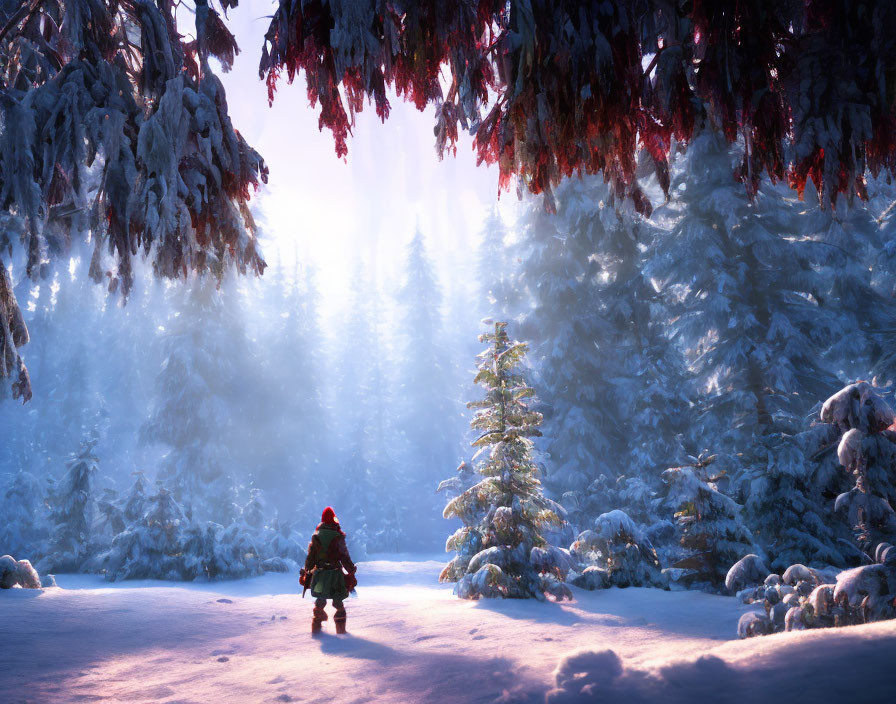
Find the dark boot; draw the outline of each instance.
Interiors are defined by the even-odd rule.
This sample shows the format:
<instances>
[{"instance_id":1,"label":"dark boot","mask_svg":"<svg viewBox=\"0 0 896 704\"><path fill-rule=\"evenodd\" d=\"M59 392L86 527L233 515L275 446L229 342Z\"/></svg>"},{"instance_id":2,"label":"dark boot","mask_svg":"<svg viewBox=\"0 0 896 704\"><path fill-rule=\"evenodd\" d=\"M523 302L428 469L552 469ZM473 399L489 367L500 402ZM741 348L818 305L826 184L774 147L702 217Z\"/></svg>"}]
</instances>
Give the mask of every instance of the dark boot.
<instances>
[{"instance_id":1,"label":"dark boot","mask_svg":"<svg viewBox=\"0 0 896 704\"><path fill-rule=\"evenodd\" d=\"M315 606L313 612L313 617L311 627L312 634L320 634L322 627L322 622L327 620L328 617L325 611L322 607Z\"/></svg>"},{"instance_id":2,"label":"dark boot","mask_svg":"<svg viewBox=\"0 0 896 704\"><path fill-rule=\"evenodd\" d=\"M340 603L336 608L334 616L334 622L337 635L338 634L346 634L346 612L344 606Z\"/></svg>"}]
</instances>

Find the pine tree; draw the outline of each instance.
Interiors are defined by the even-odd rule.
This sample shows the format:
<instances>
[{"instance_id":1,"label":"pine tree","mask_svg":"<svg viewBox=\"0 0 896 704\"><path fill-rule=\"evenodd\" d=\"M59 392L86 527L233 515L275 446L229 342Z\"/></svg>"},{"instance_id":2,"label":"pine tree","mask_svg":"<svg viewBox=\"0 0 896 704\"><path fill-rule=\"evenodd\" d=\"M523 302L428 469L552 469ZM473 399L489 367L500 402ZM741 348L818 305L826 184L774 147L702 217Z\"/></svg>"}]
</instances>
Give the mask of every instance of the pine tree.
<instances>
[{"instance_id":1,"label":"pine tree","mask_svg":"<svg viewBox=\"0 0 896 704\"><path fill-rule=\"evenodd\" d=\"M802 430L802 419L817 397L836 388L836 379L822 362L819 351L825 348L825 327L831 323L832 314L820 305L825 289L825 280L814 267L815 247L797 236L792 203L774 186L763 183L753 202L730 178L734 156L724 138L705 128L690 146L673 188L681 213L671 233L660 241L650 260L647 274L658 280L671 314L670 333L687 353L701 391L699 415L691 431L694 446L705 447L710 443L724 452L745 452L763 436L784 432L791 434Z\"/></svg>"},{"instance_id":2,"label":"pine tree","mask_svg":"<svg viewBox=\"0 0 896 704\"><path fill-rule=\"evenodd\" d=\"M686 584L707 583L716 588L723 586L728 569L745 555L753 552L753 537L741 518L741 507L732 499L719 491L716 483L720 477L709 476L708 468L715 457L702 457L694 465L668 469L662 474L669 487L669 501L678 508L675 515L680 543L684 554L672 567L686 571L678 580Z\"/></svg>"},{"instance_id":3,"label":"pine tree","mask_svg":"<svg viewBox=\"0 0 896 704\"><path fill-rule=\"evenodd\" d=\"M213 279L199 278L195 283L186 301L180 305L162 339L166 357L157 378L155 404L143 431L144 439L167 447L160 474L190 520L212 520L227 525L234 516L234 489L230 403L237 395L241 376L240 359L245 350L245 339L226 312L225 305Z\"/></svg>"},{"instance_id":4,"label":"pine tree","mask_svg":"<svg viewBox=\"0 0 896 704\"><path fill-rule=\"evenodd\" d=\"M111 581L152 578L176 581L184 579L186 575L184 560L184 532L188 523L182 509L168 490L158 483L156 493L148 499L146 512L113 540L112 548L100 559L107 578Z\"/></svg>"},{"instance_id":5,"label":"pine tree","mask_svg":"<svg viewBox=\"0 0 896 704\"><path fill-rule=\"evenodd\" d=\"M521 246L524 256L520 285L527 284L530 304L521 324L525 336L532 341L534 362L545 399L545 444L553 468L544 481L577 520L586 521L617 507L638 513L644 506L608 505L605 492L623 475L658 489L665 458L680 454L679 434L688 426L688 397L683 358L662 331L668 314L642 268L644 252L658 235L655 229L632 214L614 208L609 187L596 178L568 179L556 190L557 216L547 215L537 203L531 203L525 214Z\"/></svg>"},{"instance_id":6,"label":"pine tree","mask_svg":"<svg viewBox=\"0 0 896 704\"><path fill-rule=\"evenodd\" d=\"M852 529L859 548L872 558L875 544L896 539L896 515L892 507L896 501L896 430L891 429L896 419L896 413L881 396L876 388L866 382L858 382L845 387L824 402L820 414L820 422L813 428L815 436L824 438L824 450L836 449L836 453L828 453L827 462L836 461L843 491L833 504L841 523ZM834 524L829 513L825 517L826 522Z\"/></svg>"},{"instance_id":7,"label":"pine tree","mask_svg":"<svg viewBox=\"0 0 896 704\"><path fill-rule=\"evenodd\" d=\"M490 344L479 356L478 372L474 380L485 389L485 399L467 404L476 410L471 427L480 434L473 444L485 458L479 462L477 470L483 479L447 504L443 516L469 521L484 509L485 515L474 526L461 528L448 540L446 550L457 550L457 555L441 574L440 581L458 581L457 594L463 598L495 597L543 599L546 593L560 599L572 596L558 577L565 576L550 552L541 531L548 525L561 523L553 504L542 495L531 437L540 437L541 414L530 409L526 401L535 395L519 371L525 357L528 345L508 339L505 322L496 322L492 332L481 335L479 340Z\"/></svg>"},{"instance_id":8,"label":"pine tree","mask_svg":"<svg viewBox=\"0 0 896 704\"><path fill-rule=\"evenodd\" d=\"M422 497L408 502L401 499L381 508L392 510L386 524L396 526L408 520L418 528L414 530L428 536L438 530L432 519L438 515L436 500L429 489L437 481L439 469L453 459L452 402L449 389L449 368L442 339L443 318L441 292L425 247L424 237L418 228L406 251L405 276L398 298L401 327L402 362L399 371L399 406L401 415L398 426L404 442L403 463L407 475L401 492L406 496ZM432 496L430 500L421 499Z\"/></svg>"},{"instance_id":9,"label":"pine tree","mask_svg":"<svg viewBox=\"0 0 896 704\"><path fill-rule=\"evenodd\" d=\"M50 519L53 526L46 559L41 561L38 568L39 572L55 571L66 572L79 570L91 554L91 527L94 509L94 500L92 494L92 482L98 467L98 459L94 452L96 440L87 440L82 443L80 451L71 455L67 465L67 470L54 496Z\"/></svg>"},{"instance_id":10,"label":"pine tree","mask_svg":"<svg viewBox=\"0 0 896 704\"><path fill-rule=\"evenodd\" d=\"M4 481L0 486L0 514L4 518L0 522L0 552L27 558L37 563L38 552L49 536L50 531L49 518L49 508L47 504L47 489L44 482L30 472L20 470L14 474L2 475Z\"/></svg>"},{"instance_id":11,"label":"pine tree","mask_svg":"<svg viewBox=\"0 0 896 704\"><path fill-rule=\"evenodd\" d=\"M833 557L829 536L817 535L828 548L797 537L824 512L807 463L794 436L803 431L803 419L816 400L839 386L823 355L840 320L828 297L829 282L818 266L818 245L802 235L794 201L778 187L762 182L753 202L730 178L734 156L725 140L707 128L694 139L675 178L673 209L681 209L672 231L657 242L646 271L658 281L670 312L669 333L686 354L696 381L697 407L688 435L689 446L719 448L719 465L725 467L730 492L744 503L746 520L763 546L769 547L776 562L802 552L805 560ZM777 506L789 501L793 491L800 492L799 505L780 513ZM774 512L778 520L766 520Z\"/></svg>"}]
</instances>

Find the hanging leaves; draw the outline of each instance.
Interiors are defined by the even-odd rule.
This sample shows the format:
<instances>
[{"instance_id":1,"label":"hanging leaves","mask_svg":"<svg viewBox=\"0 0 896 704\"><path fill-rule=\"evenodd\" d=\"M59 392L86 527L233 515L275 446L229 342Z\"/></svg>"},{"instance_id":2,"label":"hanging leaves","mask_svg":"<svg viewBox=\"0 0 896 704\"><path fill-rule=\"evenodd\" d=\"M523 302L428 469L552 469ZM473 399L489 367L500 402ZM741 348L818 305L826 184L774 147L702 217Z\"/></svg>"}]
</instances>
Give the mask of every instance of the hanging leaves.
<instances>
[{"instance_id":1,"label":"hanging leaves","mask_svg":"<svg viewBox=\"0 0 896 704\"><path fill-rule=\"evenodd\" d=\"M602 174L617 194L629 196L638 212L649 213L652 207L636 181L636 152L646 150L662 188L669 187L668 158L673 141L686 144L706 118L722 129L728 139L744 143L744 157L735 174L753 195L764 172L776 181L786 176L800 193L810 178L832 204L839 193L864 197L863 171L896 170L896 50L896 8L893 3L841 0L759 0L752 2L656 0L598 3L482 0L311 2L281 1L266 36L259 73L267 80L271 101L283 73L290 82L304 69L309 100L320 108L320 127L332 129L340 157L347 153L347 136L366 99L375 103L381 120L389 116L384 85L422 109L431 104L436 108L435 144L440 155L456 149L459 127L471 133L479 162L498 163L502 189L516 175L532 193L545 193L545 206L553 208L552 188L572 173ZM445 95L439 77L442 70L450 86Z\"/></svg>"},{"instance_id":2,"label":"hanging leaves","mask_svg":"<svg viewBox=\"0 0 896 704\"><path fill-rule=\"evenodd\" d=\"M179 32L174 3L169 0L40 0L24 5L0 0L0 208L18 223L16 236L1 235L9 255L20 246L25 254L25 272L34 279L44 272L49 259L69 251L72 240L89 238L95 247L90 276L127 296L133 281L132 260L142 250L159 276L175 278L206 270L220 276L228 266L261 274L265 265L257 248L248 199L267 177L265 163L232 126L223 87L207 62L214 55L228 71L239 48L217 11L204 0L195 1L195 41L186 43ZM6 335L0 379L17 373L22 396L28 397L27 376L17 352L22 336ZM22 318L13 297L0 302L0 317ZM105 254L111 255L113 266L105 264ZM236 4L223 0L223 11Z\"/></svg>"}]
</instances>

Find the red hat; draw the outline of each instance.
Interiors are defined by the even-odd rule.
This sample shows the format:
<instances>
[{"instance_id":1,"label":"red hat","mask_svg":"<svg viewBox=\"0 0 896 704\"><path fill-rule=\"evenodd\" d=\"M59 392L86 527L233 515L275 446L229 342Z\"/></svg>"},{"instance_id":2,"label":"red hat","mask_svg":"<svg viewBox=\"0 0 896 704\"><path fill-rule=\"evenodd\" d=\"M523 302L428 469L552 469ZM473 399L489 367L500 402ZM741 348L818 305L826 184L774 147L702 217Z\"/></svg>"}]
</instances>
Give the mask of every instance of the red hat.
<instances>
[{"instance_id":1,"label":"red hat","mask_svg":"<svg viewBox=\"0 0 896 704\"><path fill-rule=\"evenodd\" d=\"M334 509L328 506L323 510L321 521L324 523L338 523L338 518L337 520L335 514Z\"/></svg>"}]
</instances>

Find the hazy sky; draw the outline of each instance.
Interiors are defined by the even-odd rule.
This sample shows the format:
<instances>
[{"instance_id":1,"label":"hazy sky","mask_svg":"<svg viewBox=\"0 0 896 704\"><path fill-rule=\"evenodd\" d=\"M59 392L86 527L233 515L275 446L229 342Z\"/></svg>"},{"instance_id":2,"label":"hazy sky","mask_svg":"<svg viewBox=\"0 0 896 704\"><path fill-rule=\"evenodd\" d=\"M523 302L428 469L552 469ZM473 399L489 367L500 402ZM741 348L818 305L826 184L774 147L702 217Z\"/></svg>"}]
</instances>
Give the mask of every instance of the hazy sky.
<instances>
[{"instance_id":1,"label":"hazy sky","mask_svg":"<svg viewBox=\"0 0 896 704\"><path fill-rule=\"evenodd\" d=\"M336 157L331 132L318 130L318 111L309 106L303 73L291 86L282 82L273 106L268 108L266 86L257 76L263 38L274 5L271 0L246 0L229 13L229 24L242 50L231 73L222 75L234 125L264 157L270 169L269 187L259 203L267 220L269 240L262 249L271 260L280 248L291 262L293 246L317 265L326 306L338 305L359 249L376 265L381 282L395 281L404 246L410 240L417 222L427 238L430 252L441 260L442 279L448 271L459 277L453 285L463 285L472 272L465 259L476 243L484 216L497 200L498 167L477 167L469 136L459 147L456 155L439 162L434 146L432 107L421 114L413 106L393 97L391 117L382 125L371 106L358 116L346 161ZM500 210L511 219L518 203L513 191L501 195Z\"/></svg>"}]
</instances>

